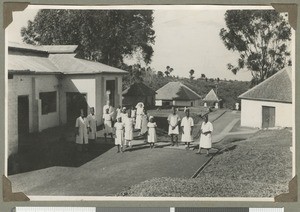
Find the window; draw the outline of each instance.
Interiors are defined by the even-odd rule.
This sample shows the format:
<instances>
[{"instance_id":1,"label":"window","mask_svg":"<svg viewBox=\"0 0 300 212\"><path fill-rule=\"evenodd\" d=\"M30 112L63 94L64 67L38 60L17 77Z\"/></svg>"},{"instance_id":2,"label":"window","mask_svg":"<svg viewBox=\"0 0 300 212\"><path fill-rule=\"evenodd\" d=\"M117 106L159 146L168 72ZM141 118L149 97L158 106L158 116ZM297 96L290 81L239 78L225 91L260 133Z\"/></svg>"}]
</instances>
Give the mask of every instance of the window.
<instances>
[{"instance_id":1,"label":"window","mask_svg":"<svg viewBox=\"0 0 300 212\"><path fill-rule=\"evenodd\" d=\"M42 92L39 94L39 98L41 99L42 110L42 114L47 114L52 112L56 112L56 103L57 105L56 91L52 92Z\"/></svg>"}]
</instances>

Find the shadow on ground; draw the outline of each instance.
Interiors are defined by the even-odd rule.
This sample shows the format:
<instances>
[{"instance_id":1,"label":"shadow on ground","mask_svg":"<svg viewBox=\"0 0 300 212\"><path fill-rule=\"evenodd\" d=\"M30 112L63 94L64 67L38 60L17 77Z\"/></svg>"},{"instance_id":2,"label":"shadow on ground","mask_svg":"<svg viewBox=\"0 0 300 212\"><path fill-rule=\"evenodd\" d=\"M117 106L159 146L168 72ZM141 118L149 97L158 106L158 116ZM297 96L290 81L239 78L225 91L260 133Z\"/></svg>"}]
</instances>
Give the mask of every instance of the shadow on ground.
<instances>
[{"instance_id":1,"label":"shadow on ground","mask_svg":"<svg viewBox=\"0 0 300 212\"><path fill-rule=\"evenodd\" d=\"M19 152L8 159L8 175L26 172L55 166L74 167L79 167L106 152L110 149L114 147L114 143L109 138L107 142L104 142L99 139L95 142L89 143L86 150L82 152L78 151L75 141L75 136L71 128L65 127L60 129L56 128L49 129L37 134L32 134L25 138L24 137L19 145Z\"/></svg>"}]
</instances>

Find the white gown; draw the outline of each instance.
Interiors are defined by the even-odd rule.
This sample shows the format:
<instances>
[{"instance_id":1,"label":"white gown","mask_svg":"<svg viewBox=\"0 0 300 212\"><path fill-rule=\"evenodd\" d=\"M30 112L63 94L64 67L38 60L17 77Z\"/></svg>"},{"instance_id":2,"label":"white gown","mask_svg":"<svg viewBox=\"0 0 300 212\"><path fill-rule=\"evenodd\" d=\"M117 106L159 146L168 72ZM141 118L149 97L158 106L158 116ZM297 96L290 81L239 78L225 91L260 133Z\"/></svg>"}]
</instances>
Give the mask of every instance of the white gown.
<instances>
[{"instance_id":1,"label":"white gown","mask_svg":"<svg viewBox=\"0 0 300 212\"><path fill-rule=\"evenodd\" d=\"M200 142L199 144L201 148L204 148L208 149L212 147L212 138L211 133L210 133L206 135L202 133L201 134L200 138ZM213 129L213 126L211 122L206 122L208 123L203 122L201 126L201 128L202 132L206 132L211 131L212 133Z\"/></svg>"},{"instance_id":2,"label":"white gown","mask_svg":"<svg viewBox=\"0 0 300 212\"><path fill-rule=\"evenodd\" d=\"M136 114L136 118L135 129L141 129L142 120L143 108L137 108Z\"/></svg>"},{"instance_id":3,"label":"white gown","mask_svg":"<svg viewBox=\"0 0 300 212\"><path fill-rule=\"evenodd\" d=\"M97 126L97 122L96 117L95 115L89 114L87 117L88 123L91 131L88 132L88 138L91 139L96 139Z\"/></svg>"},{"instance_id":4,"label":"white gown","mask_svg":"<svg viewBox=\"0 0 300 212\"><path fill-rule=\"evenodd\" d=\"M181 127L183 127L182 139L181 137L182 142L192 142L193 140L193 136L191 134L192 127L194 126L194 122L192 118L190 116L189 118L185 117L184 117L181 122Z\"/></svg>"},{"instance_id":5,"label":"white gown","mask_svg":"<svg viewBox=\"0 0 300 212\"><path fill-rule=\"evenodd\" d=\"M124 121L125 125L125 140L129 140L127 141L133 140L133 118L126 118L125 123Z\"/></svg>"},{"instance_id":6,"label":"white gown","mask_svg":"<svg viewBox=\"0 0 300 212\"><path fill-rule=\"evenodd\" d=\"M112 116L109 114L105 114L103 115L104 123L104 128L105 126L104 130L104 133L108 134L112 133Z\"/></svg>"},{"instance_id":7,"label":"white gown","mask_svg":"<svg viewBox=\"0 0 300 212\"><path fill-rule=\"evenodd\" d=\"M148 143L153 143L157 142L156 128L157 126L155 122L151 123L150 121L147 125L148 129Z\"/></svg>"},{"instance_id":8,"label":"white gown","mask_svg":"<svg viewBox=\"0 0 300 212\"><path fill-rule=\"evenodd\" d=\"M180 117L176 114L175 115L171 114L168 116L168 120L170 124L169 126L168 135L174 134L178 135L179 133L179 129L178 125L174 128L176 129L172 129L172 126L175 126L180 121Z\"/></svg>"},{"instance_id":9,"label":"white gown","mask_svg":"<svg viewBox=\"0 0 300 212\"><path fill-rule=\"evenodd\" d=\"M75 127L78 127L79 133L76 137L76 143L79 144L88 144L88 133L87 129L88 125L88 122L86 118L82 118L81 116L77 118Z\"/></svg>"},{"instance_id":10,"label":"white gown","mask_svg":"<svg viewBox=\"0 0 300 212\"><path fill-rule=\"evenodd\" d=\"M124 124L121 122L116 122L114 125L114 126L116 130L115 146L116 145L118 145L123 146L124 142Z\"/></svg>"}]
</instances>

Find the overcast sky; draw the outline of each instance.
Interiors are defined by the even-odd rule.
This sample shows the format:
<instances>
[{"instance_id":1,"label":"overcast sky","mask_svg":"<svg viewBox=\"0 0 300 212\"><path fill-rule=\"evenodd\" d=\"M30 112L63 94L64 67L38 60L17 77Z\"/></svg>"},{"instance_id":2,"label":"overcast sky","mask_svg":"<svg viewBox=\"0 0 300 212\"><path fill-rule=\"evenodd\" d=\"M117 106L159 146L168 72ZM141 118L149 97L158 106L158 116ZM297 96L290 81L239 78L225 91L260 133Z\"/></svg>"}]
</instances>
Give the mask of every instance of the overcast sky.
<instances>
[{"instance_id":1,"label":"overcast sky","mask_svg":"<svg viewBox=\"0 0 300 212\"><path fill-rule=\"evenodd\" d=\"M173 75L177 76L188 77L190 69L194 69L196 78L201 76L202 73L208 77L225 79L250 80L251 78L250 73L246 71L242 71L235 75L228 70L226 65L229 63L235 64L239 54L227 50L219 36L219 32L221 28L225 27L224 15L227 8L209 9L190 7L186 7L183 9L154 9L154 21L153 26L156 35L155 44L153 45L154 53L150 66L157 71L165 71L166 65L174 68ZM27 25L28 20L33 20L38 10L39 9L27 9L21 12L13 12L14 21L7 29L6 35L8 41L21 42L20 29Z\"/></svg>"}]
</instances>

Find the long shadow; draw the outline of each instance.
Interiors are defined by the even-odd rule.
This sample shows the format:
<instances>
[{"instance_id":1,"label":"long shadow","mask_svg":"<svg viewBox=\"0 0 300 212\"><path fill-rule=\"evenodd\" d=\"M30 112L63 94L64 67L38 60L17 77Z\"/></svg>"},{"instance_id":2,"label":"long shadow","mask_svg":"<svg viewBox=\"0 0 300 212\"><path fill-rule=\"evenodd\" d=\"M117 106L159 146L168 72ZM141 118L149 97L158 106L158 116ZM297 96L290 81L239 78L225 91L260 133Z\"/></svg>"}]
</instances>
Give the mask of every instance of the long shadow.
<instances>
[{"instance_id":1,"label":"long shadow","mask_svg":"<svg viewBox=\"0 0 300 212\"><path fill-rule=\"evenodd\" d=\"M73 137L69 138L66 137L66 132L62 131L47 137L49 133L32 135L28 139L27 144L19 148L19 152L13 158L9 158L8 165L8 175L20 173L42 169L55 166L74 167L78 167L96 158L109 150L115 146L113 142L107 142L105 143L101 142L91 143L87 145L87 149L83 151L78 151L77 147L74 141Z\"/></svg>"}]
</instances>

